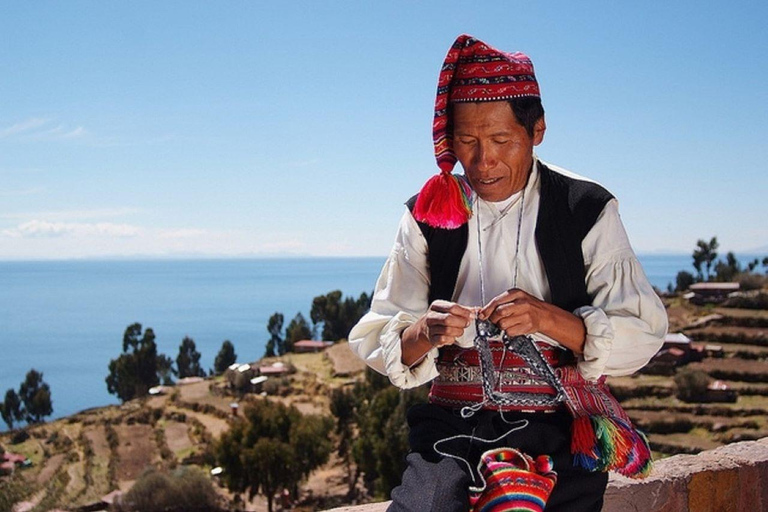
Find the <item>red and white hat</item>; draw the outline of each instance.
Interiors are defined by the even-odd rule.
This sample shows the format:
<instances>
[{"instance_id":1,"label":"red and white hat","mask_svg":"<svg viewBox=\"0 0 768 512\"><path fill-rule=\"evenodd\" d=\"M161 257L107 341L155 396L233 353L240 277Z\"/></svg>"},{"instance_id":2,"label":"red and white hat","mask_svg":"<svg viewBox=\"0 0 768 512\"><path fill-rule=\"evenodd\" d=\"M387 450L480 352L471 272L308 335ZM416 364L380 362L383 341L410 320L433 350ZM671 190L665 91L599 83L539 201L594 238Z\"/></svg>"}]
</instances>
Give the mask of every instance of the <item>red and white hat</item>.
<instances>
[{"instance_id":1,"label":"red and white hat","mask_svg":"<svg viewBox=\"0 0 768 512\"><path fill-rule=\"evenodd\" d=\"M532 62L528 56L520 52L510 53L502 52L471 36L464 34L458 37L449 50L439 74L433 126L433 139L436 159L441 172L426 182L417 199L413 212L415 219L434 227L453 229L465 224L472 212L469 202L470 191L467 184L451 174L457 160L454 152L451 120L448 114L450 103L488 101L501 101L521 97L540 97L540 91L535 76Z\"/></svg>"}]
</instances>

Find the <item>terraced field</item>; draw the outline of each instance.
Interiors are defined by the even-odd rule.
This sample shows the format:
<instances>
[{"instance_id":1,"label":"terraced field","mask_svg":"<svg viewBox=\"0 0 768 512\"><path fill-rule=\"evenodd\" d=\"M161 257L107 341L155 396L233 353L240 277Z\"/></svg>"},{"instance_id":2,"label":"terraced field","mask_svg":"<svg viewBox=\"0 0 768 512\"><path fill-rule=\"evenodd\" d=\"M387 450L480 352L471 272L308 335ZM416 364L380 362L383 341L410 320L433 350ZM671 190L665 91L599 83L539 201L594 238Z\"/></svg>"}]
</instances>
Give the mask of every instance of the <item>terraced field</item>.
<instances>
[{"instance_id":1,"label":"terraced field","mask_svg":"<svg viewBox=\"0 0 768 512\"><path fill-rule=\"evenodd\" d=\"M11 444L11 433L0 433L0 443L9 451L24 455L32 461L31 467L15 472L25 492L25 502L18 504L28 511L39 512L54 509L74 510L109 500L108 494L116 490L126 491L147 468L173 468L183 464L195 464L209 472L214 462L212 454L213 443L229 428L232 413L230 402L262 399L256 395L232 396L223 391L226 386L222 377L176 387L169 395L148 397L118 406L91 409L47 424L27 427L29 438L21 443ZM347 346L335 346L334 352L340 354L336 358L320 354L292 354L284 359L299 370L286 379L279 395L271 398L292 405L307 414L329 414L329 389L350 382L363 369L346 358ZM335 457L311 476L302 491L312 499L336 503L348 490L344 482L345 468ZM267 511L266 501L260 495L246 502L248 510ZM218 492L227 500L234 498L226 489L219 487Z\"/></svg>"},{"instance_id":2,"label":"terraced field","mask_svg":"<svg viewBox=\"0 0 768 512\"><path fill-rule=\"evenodd\" d=\"M729 387L740 394L736 403L716 403L700 404L683 402L675 397L676 388L672 376L649 375L640 373L631 377L611 378L609 384L635 423L648 434L650 443L657 456L664 456L682 453L696 453L732 442L768 437L768 318L765 311L719 308L715 310L677 304L667 310L678 317L670 322L695 341L694 345L718 345L722 347L724 358L707 358L702 361L689 364L688 368L704 371L713 379L724 381Z\"/></svg>"}]
</instances>

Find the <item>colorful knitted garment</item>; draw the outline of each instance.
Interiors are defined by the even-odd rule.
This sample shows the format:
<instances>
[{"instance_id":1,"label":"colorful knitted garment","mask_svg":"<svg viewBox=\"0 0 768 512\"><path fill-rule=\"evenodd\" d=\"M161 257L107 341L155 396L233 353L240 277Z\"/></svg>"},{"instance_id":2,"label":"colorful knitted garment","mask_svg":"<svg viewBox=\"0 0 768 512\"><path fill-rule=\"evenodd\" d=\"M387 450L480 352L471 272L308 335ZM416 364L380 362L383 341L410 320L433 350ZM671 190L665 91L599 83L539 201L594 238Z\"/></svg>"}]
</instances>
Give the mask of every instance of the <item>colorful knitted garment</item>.
<instances>
[{"instance_id":1,"label":"colorful knitted garment","mask_svg":"<svg viewBox=\"0 0 768 512\"><path fill-rule=\"evenodd\" d=\"M441 172L429 180L421 190L413 211L415 219L437 228L454 229L466 223L471 213L468 188L451 173L457 160L452 143L452 129L449 111L449 103L484 101L499 101L522 97L540 97L539 87L535 77L532 62L524 53L510 53L502 52L471 36L464 34L457 38L448 52L439 75L433 125L433 139L436 159Z\"/></svg>"},{"instance_id":2,"label":"colorful knitted garment","mask_svg":"<svg viewBox=\"0 0 768 512\"><path fill-rule=\"evenodd\" d=\"M485 487L482 491L471 496L472 512L542 512L557 481L557 474L553 470L552 460L549 456L541 455L534 460L528 455L512 448L500 448L484 452L477 469L485 481Z\"/></svg>"}]
</instances>

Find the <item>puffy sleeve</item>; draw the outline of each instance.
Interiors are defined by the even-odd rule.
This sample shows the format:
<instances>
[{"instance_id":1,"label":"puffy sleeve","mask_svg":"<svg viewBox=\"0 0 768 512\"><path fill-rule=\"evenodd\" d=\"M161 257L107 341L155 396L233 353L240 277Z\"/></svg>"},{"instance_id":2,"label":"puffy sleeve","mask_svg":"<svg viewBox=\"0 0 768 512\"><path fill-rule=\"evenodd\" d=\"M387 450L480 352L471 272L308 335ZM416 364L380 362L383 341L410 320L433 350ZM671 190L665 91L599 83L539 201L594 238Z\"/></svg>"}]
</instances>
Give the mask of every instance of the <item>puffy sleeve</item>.
<instances>
[{"instance_id":1,"label":"puffy sleeve","mask_svg":"<svg viewBox=\"0 0 768 512\"><path fill-rule=\"evenodd\" d=\"M668 325L668 318L664 307L648 280L630 245L619 215L617 200L609 201L593 227L581 243L585 261L587 291L593 298L592 305L579 308L574 313L583 319L586 329L586 337L584 351L578 363L578 368L583 377L592 381L602 375L618 376L631 374L645 365L662 346Z\"/></svg>"},{"instance_id":2,"label":"puffy sleeve","mask_svg":"<svg viewBox=\"0 0 768 512\"><path fill-rule=\"evenodd\" d=\"M410 212L406 210L401 220L394 245L377 281L370 311L354 326L349 335L349 347L372 368L387 376L394 385L403 389L419 386L435 378L439 374L434 363L438 353L436 348L427 353L420 361L410 367L404 365L401 360L401 350L400 335L403 330L417 321L428 309L429 278L427 268L427 245L422 233Z\"/></svg>"}]
</instances>

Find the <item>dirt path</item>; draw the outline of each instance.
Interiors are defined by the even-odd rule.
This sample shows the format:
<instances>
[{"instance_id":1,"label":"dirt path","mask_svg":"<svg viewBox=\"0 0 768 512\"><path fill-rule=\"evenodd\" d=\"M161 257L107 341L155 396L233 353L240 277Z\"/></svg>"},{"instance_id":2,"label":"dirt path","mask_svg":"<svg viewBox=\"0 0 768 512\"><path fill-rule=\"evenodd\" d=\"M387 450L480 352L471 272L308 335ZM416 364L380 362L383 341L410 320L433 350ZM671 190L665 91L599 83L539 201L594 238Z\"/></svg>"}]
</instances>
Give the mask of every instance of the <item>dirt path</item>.
<instances>
[{"instance_id":1,"label":"dirt path","mask_svg":"<svg viewBox=\"0 0 768 512\"><path fill-rule=\"evenodd\" d=\"M62 453L51 456L46 462L45 465L37 477L37 483L43 485L49 481L60 467L64 460L66 455Z\"/></svg>"}]
</instances>

